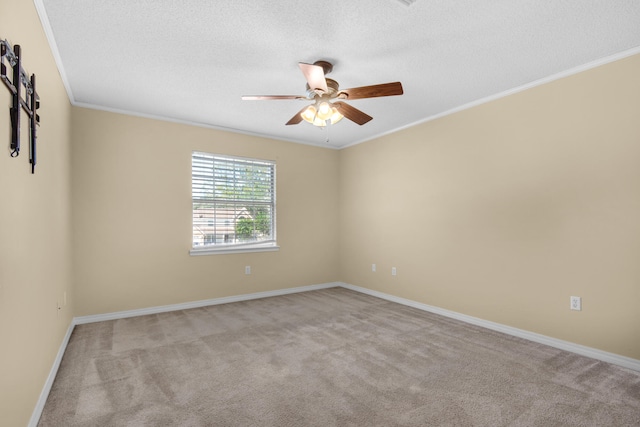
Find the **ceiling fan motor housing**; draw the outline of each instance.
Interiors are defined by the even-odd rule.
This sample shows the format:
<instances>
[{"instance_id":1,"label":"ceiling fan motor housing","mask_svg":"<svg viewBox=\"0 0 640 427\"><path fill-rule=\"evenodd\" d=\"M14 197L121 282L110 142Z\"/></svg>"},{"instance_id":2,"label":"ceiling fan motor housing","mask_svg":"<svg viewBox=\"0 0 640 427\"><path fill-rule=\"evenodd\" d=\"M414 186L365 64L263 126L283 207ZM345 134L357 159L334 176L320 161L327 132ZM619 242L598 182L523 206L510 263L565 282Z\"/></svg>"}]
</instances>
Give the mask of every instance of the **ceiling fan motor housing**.
<instances>
[{"instance_id":1,"label":"ceiling fan motor housing","mask_svg":"<svg viewBox=\"0 0 640 427\"><path fill-rule=\"evenodd\" d=\"M335 98L337 95L339 90L339 86L338 82L332 79L326 78L326 83L328 90L328 92L319 96L322 97ZM306 90L307 96L311 99L316 98L319 94L315 91L310 89L308 82L306 85Z\"/></svg>"}]
</instances>

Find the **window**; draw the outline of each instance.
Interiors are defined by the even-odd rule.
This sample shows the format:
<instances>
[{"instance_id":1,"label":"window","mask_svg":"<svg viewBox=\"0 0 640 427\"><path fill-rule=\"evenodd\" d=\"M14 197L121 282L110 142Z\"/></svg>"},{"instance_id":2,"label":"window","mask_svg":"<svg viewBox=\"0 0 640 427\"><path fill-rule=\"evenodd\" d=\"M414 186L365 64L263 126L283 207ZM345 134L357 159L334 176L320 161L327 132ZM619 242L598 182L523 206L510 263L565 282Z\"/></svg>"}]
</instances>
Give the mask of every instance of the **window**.
<instances>
[{"instance_id":1,"label":"window","mask_svg":"<svg viewBox=\"0 0 640 427\"><path fill-rule=\"evenodd\" d=\"M192 152L192 203L193 223L192 246L191 254L195 255L213 253L277 250L275 228L275 163L271 161L223 156L199 152Z\"/></svg>"}]
</instances>

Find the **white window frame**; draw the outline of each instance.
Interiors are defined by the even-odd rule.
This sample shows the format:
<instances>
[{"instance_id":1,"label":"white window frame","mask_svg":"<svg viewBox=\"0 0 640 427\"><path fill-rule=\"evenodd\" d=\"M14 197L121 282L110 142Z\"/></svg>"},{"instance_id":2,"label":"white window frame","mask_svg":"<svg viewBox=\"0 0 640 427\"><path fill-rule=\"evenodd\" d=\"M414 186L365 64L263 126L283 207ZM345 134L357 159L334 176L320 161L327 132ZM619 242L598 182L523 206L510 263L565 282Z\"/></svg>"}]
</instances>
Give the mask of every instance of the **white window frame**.
<instances>
[{"instance_id":1,"label":"white window frame","mask_svg":"<svg viewBox=\"0 0 640 427\"><path fill-rule=\"evenodd\" d=\"M241 157L197 151L192 151L192 174L191 178L192 190L192 239L190 255L202 255L258 252L275 251L279 250L276 238L276 165L275 161L260 159ZM215 193L209 198L205 199L197 195L196 184L203 182L202 174L196 178L195 165L196 158L210 158L214 168L217 160L219 165L236 163L249 165L253 163L263 166L268 164L272 169L271 191L271 201L266 204L271 211L271 234L270 239L253 242L239 242L235 241L231 243L217 242L219 235L213 234L213 244L205 244L208 236L203 236L203 245L196 245L196 229L203 224L196 224L196 203L202 203L203 199L213 204L220 202L224 203L229 202L216 197ZM216 224L221 223L228 223L229 220L222 215L222 219L213 220ZM249 199L249 203L265 203L264 200L253 200ZM211 183L212 188L216 188L213 177ZM211 223L212 219L207 218L207 224ZM234 211L234 216L238 211L237 206ZM214 214L214 218L218 218L218 214ZM242 203L235 202L239 207ZM234 231L234 239L236 238Z\"/></svg>"}]
</instances>

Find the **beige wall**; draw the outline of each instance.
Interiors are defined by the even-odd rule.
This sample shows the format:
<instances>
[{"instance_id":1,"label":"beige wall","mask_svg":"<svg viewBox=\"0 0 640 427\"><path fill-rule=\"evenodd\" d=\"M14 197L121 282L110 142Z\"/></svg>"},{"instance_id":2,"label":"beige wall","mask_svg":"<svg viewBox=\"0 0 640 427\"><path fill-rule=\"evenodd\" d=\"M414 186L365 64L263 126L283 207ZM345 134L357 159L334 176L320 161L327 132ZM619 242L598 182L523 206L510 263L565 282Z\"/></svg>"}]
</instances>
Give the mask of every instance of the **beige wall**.
<instances>
[{"instance_id":1,"label":"beige wall","mask_svg":"<svg viewBox=\"0 0 640 427\"><path fill-rule=\"evenodd\" d=\"M28 116L22 111L22 124L21 153L16 159L9 156L11 129L9 110L11 103L10 91L0 83L0 184L2 188L0 192L0 426L23 426L27 424L70 323L73 312L71 280L69 155L70 143L69 125L70 105L33 4L29 1L0 0L0 38L22 46L24 67L28 73L36 74L38 91L41 97L41 125L38 130L38 162L35 174L30 174ZM68 304L58 312L56 303L62 300L66 291Z\"/></svg>"},{"instance_id":2,"label":"beige wall","mask_svg":"<svg viewBox=\"0 0 640 427\"><path fill-rule=\"evenodd\" d=\"M73 191L75 278L78 307L76 315L89 315L331 282L338 280L338 151L184 125L81 108L73 108ZM199 256L190 256L191 238L191 154L194 150L277 161L277 238L281 249L277 252ZM248 276L243 272L246 265L252 266L252 274Z\"/></svg>"},{"instance_id":3,"label":"beige wall","mask_svg":"<svg viewBox=\"0 0 640 427\"><path fill-rule=\"evenodd\" d=\"M341 151L340 162L340 277L342 281L553 337L640 359L640 118L640 54ZM569 311L569 296L582 296L583 312ZM390 275L392 265L398 268L396 278ZM378 272L371 272L371 263L377 263Z\"/></svg>"}]
</instances>

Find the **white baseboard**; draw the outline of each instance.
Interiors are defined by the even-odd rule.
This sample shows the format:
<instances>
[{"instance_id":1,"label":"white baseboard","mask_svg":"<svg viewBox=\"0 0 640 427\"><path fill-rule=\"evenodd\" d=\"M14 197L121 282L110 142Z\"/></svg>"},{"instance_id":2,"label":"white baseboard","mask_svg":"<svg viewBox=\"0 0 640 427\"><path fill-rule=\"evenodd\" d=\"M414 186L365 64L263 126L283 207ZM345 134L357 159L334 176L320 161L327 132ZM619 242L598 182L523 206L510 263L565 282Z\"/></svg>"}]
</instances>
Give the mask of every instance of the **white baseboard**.
<instances>
[{"instance_id":1,"label":"white baseboard","mask_svg":"<svg viewBox=\"0 0 640 427\"><path fill-rule=\"evenodd\" d=\"M640 371L640 360L627 357L543 335L474 317L407 299L365 288L345 283L340 283L341 287L359 292L408 306L461 321L528 340L571 352L584 356L613 364L637 371Z\"/></svg>"},{"instance_id":2,"label":"white baseboard","mask_svg":"<svg viewBox=\"0 0 640 427\"><path fill-rule=\"evenodd\" d=\"M336 287L342 285L338 281L328 283L269 291L218 298L175 304L109 313L77 317L74 317L73 321L74 325L106 321L159 313L203 307L229 303L276 296Z\"/></svg>"},{"instance_id":3,"label":"white baseboard","mask_svg":"<svg viewBox=\"0 0 640 427\"><path fill-rule=\"evenodd\" d=\"M36 427L39 421L47 399L55 379L71 335L75 326L72 322L69 326L61 344L49 374L46 380L29 422L27 427Z\"/></svg>"}]
</instances>

